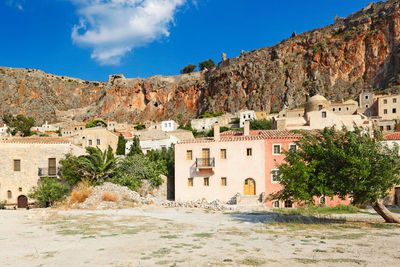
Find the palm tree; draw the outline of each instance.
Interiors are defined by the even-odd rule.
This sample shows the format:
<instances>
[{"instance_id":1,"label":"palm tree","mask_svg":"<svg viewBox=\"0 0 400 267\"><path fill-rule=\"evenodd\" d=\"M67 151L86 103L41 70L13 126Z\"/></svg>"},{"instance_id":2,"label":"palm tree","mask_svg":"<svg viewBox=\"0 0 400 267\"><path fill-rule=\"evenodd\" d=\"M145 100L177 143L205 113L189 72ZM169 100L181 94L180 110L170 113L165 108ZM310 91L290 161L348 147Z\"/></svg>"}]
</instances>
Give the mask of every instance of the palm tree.
<instances>
[{"instance_id":1,"label":"palm tree","mask_svg":"<svg viewBox=\"0 0 400 267\"><path fill-rule=\"evenodd\" d=\"M87 155L83 155L78 157L83 175L83 176L89 180L92 184L100 182L104 182L105 180L111 176L114 171L117 164L117 161L112 152L111 146L107 150L103 152L97 146L96 148L92 147L87 147L86 149Z\"/></svg>"}]
</instances>

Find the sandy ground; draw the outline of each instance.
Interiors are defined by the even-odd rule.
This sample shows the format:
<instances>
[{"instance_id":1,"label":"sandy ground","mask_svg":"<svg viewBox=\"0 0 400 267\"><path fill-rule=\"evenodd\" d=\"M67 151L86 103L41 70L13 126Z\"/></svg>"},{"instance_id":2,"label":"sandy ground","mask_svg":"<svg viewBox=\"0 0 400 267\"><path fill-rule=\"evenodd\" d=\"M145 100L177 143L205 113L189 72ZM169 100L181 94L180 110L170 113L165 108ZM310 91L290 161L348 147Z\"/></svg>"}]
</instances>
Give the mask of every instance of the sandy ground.
<instances>
[{"instance_id":1,"label":"sandy ground","mask_svg":"<svg viewBox=\"0 0 400 267\"><path fill-rule=\"evenodd\" d=\"M141 208L97 211L91 210L64 210L47 209L8 211L0 211L0 266L187 266L400 266L400 228L390 225L367 223L345 223L326 220L321 221L311 217L297 218L293 219L288 217L288 222L274 223L274 214L264 212L252 213L233 213L211 212L195 209L181 209L146 206ZM378 216L362 214L372 220L381 221ZM304 222L313 224L298 223Z\"/></svg>"}]
</instances>

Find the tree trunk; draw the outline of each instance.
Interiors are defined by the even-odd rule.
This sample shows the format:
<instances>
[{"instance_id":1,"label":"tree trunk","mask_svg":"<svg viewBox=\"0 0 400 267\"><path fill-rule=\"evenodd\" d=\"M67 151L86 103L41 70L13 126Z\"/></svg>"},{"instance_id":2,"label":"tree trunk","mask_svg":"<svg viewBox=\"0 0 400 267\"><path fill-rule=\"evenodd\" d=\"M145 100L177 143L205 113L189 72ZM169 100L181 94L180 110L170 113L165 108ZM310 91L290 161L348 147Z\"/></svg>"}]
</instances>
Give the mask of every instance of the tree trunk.
<instances>
[{"instance_id":1,"label":"tree trunk","mask_svg":"<svg viewBox=\"0 0 400 267\"><path fill-rule=\"evenodd\" d=\"M372 206L377 213L382 217L383 217L386 223L400 223L400 219L399 217L395 215L386 208L382 200L378 200L374 202L372 202Z\"/></svg>"}]
</instances>

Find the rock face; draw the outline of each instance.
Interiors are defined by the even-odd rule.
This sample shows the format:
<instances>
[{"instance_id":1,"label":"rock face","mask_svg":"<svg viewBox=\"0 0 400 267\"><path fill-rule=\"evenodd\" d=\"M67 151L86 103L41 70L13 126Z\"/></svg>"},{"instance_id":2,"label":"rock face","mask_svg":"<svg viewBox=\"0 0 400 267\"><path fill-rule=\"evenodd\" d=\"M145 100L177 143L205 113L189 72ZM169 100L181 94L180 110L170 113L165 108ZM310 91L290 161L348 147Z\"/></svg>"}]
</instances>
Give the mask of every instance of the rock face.
<instances>
[{"instance_id":1,"label":"rock face","mask_svg":"<svg viewBox=\"0 0 400 267\"><path fill-rule=\"evenodd\" d=\"M94 82L65 77L54 76L37 70L0 68L0 109L2 113L25 114L35 117L38 121L87 120L97 117L133 122L171 118L182 122L206 111L211 112L225 111L232 112L247 108L257 110L280 110L283 106L294 107L304 104L307 95L319 93L331 100L336 101L356 96L363 88L384 89L389 88L393 91L397 91L400 81L400 0L391 0L376 4L372 3L362 10L344 18L335 18L335 24L294 36L274 46L243 53L238 57L225 60L212 70L170 77L156 76L145 79L127 79L122 75L111 75L108 82Z\"/></svg>"}]
</instances>

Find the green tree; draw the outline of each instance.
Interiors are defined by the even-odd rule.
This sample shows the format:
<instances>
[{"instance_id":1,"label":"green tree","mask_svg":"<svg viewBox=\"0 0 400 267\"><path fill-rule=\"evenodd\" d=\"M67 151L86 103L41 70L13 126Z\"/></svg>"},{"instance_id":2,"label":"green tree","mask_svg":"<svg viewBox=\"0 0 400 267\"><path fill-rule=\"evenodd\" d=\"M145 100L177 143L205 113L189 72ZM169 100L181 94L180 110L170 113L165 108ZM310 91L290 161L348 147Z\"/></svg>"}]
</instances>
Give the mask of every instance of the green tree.
<instances>
[{"instance_id":1,"label":"green tree","mask_svg":"<svg viewBox=\"0 0 400 267\"><path fill-rule=\"evenodd\" d=\"M196 68L198 66L191 64L189 64L180 71L181 74L187 74L193 72Z\"/></svg>"},{"instance_id":2,"label":"green tree","mask_svg":"<svg viewBox=\"0 0 400 267\"><path fill-rule=\"evenodd\" d=\"M254 120L256 119L250 121L250 129L253 130L268 130L272 129L273 125L273 121L274 120L270 119Z\"/></svg>"},{"instance_id":3,"label":"green tree","mask_svg":"<svg viewBox=\"0 0 400 267\"><path fill-rule=\"evenodd\" d=\"M143 155L143 153L140 147L140 143L139 138L135 136L132 141L133 141L132 145L131 145L129 153L128 152L127 156L130 156L138 154Z\"/></svg>"},{"instance_id":4,"label":"green tree","mask_svg":"<svg viewBox=\"0 0 400 267\"><path fill-rule=\"evenodd\" d=\"M26 117L23 115L18 115L15 117L9 114L5 114L2 119L9 127L9 131L14 135L18 132L22 133L23 137L30 136L31 134L31 129L34 125L35 124L35 120L31 117Z\"/></svg>"},{"instance_id":5,"label":"green tree","mask_svg":"<svg viewBox=\"0 0 400 267\"><path fill-rule=\"evenodd\" d=\"M342 198L352 196L354 204L370 204L378 214L382 216L386 222L400 223L399 218L393 215L383 204L382 199L388 196L388 192L396 184L400 184L400 159L398 155L398 146L391 150L381 142L381 133L375 132L373 138L361 128L356 127L354 131L347 130L337 131L332 128L327 128L315 134L300 132L303 137L297 141L298 149L285 152L285 162L279 166L280 180L283 189L271 197L278 199L292 199L309 203L313 203L313 198L322 196L331 197L336 195Z\"/></svg>"},{"instance_id":6,"label":"green tree","mask_svg":"<svg viewBox=\"0 0 400 267\"><path fill-rule=\"evenodd\" d=\"M174 178L175 176L175 152L174 145L167 149L156 150L152 150L146 155L149 159L149 160L153 162L157 162L159 164L164 165L167 171L166 175L170 178Z\"/></svg>"},{"instance_id":7,"label":"green tree","mask_svg":"<svg viewBox=\"0 0 400 267\"><path fill-rule=\"evenodd\" d=\"M108 179L108 181L125 186L133 190L137 191L141 186L144 179L149 180L152 186L157 186L161 185L163 181L160 176L162 174L167 174L166 166L162 164L164 163L151 161L145 156L140 154L136 154L131 156L128 156L120 161L118 166L113 177Z\"/></svg>"},{"instance_id":8,"label":"green tree","mask_svg":"<svg viewBox=\"0 0 400 267\"><path fill-rule=\"evenodd\" d=\"M140 123L136 125L135 124L134 129L138 130L142 130L146 129L146 128L145 124L142 124Z\"/></svg>"},{"instance_id":9,"label":"green tree","mask_svg":"<svg viewBox=\"0 0 400 267\"><path fill-rule=\"evenodd\" d=\"M99 148L87 147L86 150L87 154L77 157L70 155L66 155L66 158L60 161L62 175L62 179L72 185L76 184L84 179L86 179L92 184L102 183L108 178L112 176L114 171L117 166L117 162L114 156L110 147L106 151L102 152Z\"/></svg>"},{"instance_id":10,"label":"green tree","mask_svg":"<svg viewBox=\"0 0 400 267\"><path fill-rule=\"evenodd\" d=\"M210 60L204 61L199 63L199 67L201 71L202 70L206 69L210 70L216 66L213 60L212 59L208 59Z\"/></svg>"},{"instance_id":11,"label":"green tree","mask_svg":"<svg viewBox=\"0 0 400 267\"><path fill-rule=\"evenodd\" d=\"M35 204L40 207L53 206L54 202L64 200L68 193L70 189L68 185L61 184L54 178L45 177L39 185L32 188L31 192L27 195L31 198L35 200Z\"/></svg>"},{"instance_id":12,"label":"green tree","mask_svg":"<svg viewBox=\"0 0 400 267\"><path fill-rule=\"evenodd\" d=\"M125 155L126 142L127 142L123 135L121 133L118 137L118 142L116 152L117 155Z\"/></svg>"},{"instance_id":13,"label":"green tree","mask_svg":"<svg viewBox=\"0 0 400 267\"><path fill-rule=\"evenodd\" d=\"M107 125L104 121L97 119L95 120L94 120L86 124L86 128L101 127L107 127Z\"/></svg>"}]
</instances>

